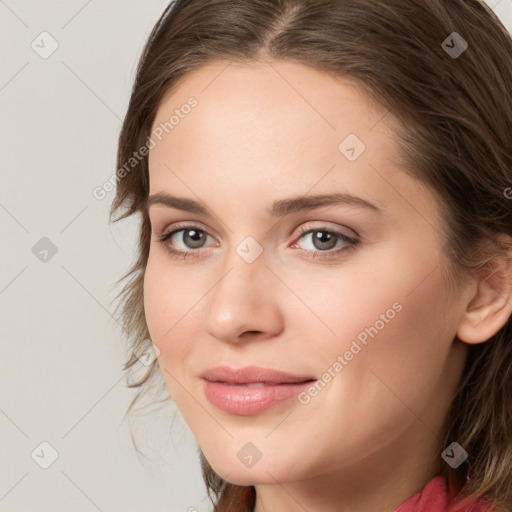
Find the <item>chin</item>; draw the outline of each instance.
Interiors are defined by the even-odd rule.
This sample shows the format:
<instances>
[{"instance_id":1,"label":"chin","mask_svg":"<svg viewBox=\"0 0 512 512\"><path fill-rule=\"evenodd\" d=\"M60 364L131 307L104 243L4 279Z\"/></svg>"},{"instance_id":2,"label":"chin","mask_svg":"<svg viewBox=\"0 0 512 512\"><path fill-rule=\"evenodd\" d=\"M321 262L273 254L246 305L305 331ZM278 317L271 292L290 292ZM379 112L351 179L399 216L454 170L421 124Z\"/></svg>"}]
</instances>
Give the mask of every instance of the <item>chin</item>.
<instances>
[{"instance_id":1,"label":"chin","mask_svg":"<svg viewBox=\"0 0 512 512\"><path fill-rule=\"evenodd\" d=\"M301 473L303 468L297 468L296 463L273 457L265 460L265 456L246 468L243 463L236 454L234 457L226 457L226 452L223 453L216 453L214 457L210 456L206 457L210 465L219 476L228 482L236 485L245 486L265 484L275 484L276 481L283 482L301 479L300 471ZM243 460L243 454L239 457Z\"/></svg>"}]
</instances>

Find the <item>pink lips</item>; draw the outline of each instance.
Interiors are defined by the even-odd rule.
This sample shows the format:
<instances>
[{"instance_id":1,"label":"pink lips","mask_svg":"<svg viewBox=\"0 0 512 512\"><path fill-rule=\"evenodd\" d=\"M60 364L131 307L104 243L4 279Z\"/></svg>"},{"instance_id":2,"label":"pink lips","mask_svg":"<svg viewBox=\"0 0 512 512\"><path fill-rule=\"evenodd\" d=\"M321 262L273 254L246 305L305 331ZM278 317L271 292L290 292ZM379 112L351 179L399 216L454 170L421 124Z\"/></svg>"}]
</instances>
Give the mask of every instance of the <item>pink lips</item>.
<instances>
[{"instance_id":1,"label":"pink lips","mask_svg":"<svg viewBox=\"0 0 512 512\"><path fill-rule=\"evenodd\" d=\"M227 413L246 416L260 413L277 404L297 395L303 390L310 386L315 377L294 375L281 371L251 366L235 370L225 366L209 368L199 376L203 379L205 395L212 404Z\"/></svg>"}]
</instances>

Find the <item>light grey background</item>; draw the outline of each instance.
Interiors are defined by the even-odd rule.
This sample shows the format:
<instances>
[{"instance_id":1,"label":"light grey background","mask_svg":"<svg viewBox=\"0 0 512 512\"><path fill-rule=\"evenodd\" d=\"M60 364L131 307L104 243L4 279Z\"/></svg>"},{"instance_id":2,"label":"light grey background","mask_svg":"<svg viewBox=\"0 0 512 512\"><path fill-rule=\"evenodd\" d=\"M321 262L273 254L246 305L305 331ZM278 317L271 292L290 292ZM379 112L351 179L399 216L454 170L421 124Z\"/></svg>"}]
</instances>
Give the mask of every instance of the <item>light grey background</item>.
<instances>
[{"instance_id":1,"label":"light grey background","mask_svg":"<svg viewBox=\"0 0 512 512\"><path fill-rule=\"evenodd\" d=\"M131 426L151 460L139 459L133 448L125 412L135 391L127 389L121 368L126 355L121 330L112 316L113 283L126 271L135 253L137 220L127 220L109 227L107 215L114 191L101 201L92 196L93 187L101 186L114 172L117 139L128 102L138 56L151 29L168 0L36 0L0 0L0 126L1 150L0 222L1 236L0 269L0 512L84 511L205 512L210 509L201 476L196 444L180 415L170 406L158 413L143 416ZM512 31L512 0L488 0L508 29ZM48 254L44 263L31 250L45 236L57 249L56 255ZM52 40L40 34L46 30L59 46L47 59L39 55L51 49ZM41 443L48 442L59 455L46 470L39 466L51 458L51 449ZM34 40L38 53L30 46Z\"/></svg>"}]
</instances>

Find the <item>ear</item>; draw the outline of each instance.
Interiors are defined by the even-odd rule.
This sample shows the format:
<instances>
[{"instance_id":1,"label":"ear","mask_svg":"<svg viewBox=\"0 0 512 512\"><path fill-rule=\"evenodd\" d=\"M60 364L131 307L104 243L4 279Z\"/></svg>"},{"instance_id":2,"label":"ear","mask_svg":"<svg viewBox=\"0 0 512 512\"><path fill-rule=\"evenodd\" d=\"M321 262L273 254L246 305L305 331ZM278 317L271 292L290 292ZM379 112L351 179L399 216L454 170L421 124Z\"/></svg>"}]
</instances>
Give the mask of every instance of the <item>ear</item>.
<instances>
[{"instance_id":1,"label":"ear","mask_svg":"<svg viewBox=\"0 0 512 512\"><path fill-rule=\"evenodd\" d=\"M481 271L476 282L477 288L470 300L458 325L457 336L461 341L471 344L475 344L487 341L506 324L512 313L512 281L510 252L502 251L497 251L485 269Z\"/></svg>"}]
</instances>

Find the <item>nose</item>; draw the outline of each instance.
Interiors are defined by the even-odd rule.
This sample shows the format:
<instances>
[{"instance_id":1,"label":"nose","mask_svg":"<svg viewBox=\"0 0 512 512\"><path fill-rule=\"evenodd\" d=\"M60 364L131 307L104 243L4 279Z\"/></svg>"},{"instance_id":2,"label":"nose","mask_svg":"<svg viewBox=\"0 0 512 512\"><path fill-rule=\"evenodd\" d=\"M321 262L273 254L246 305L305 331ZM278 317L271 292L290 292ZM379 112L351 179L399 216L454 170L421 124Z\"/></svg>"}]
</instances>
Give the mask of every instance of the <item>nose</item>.
<instances>
[{"instance_id":1,"label":"nose","mask_svg":"<svg viewBox=\"0 0 512 512\"><path fill-rule=\"evenodd\" d=\"M207 334L226 343L237 344L250 339L267 339L279 334L283 328L283 317L279 302L280 295L278 288L281 284L274 274L269 270L263 254L251 263L247 263L235 253L227 262L222 273L211 291L207 296L206 317L205 321Z\"/></svg>"}]
</instances>

